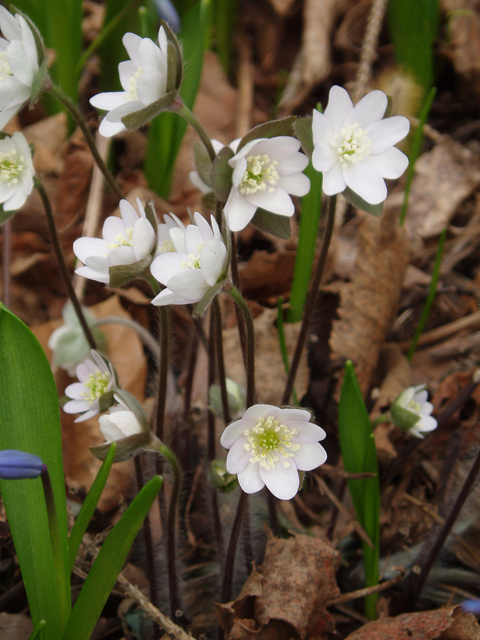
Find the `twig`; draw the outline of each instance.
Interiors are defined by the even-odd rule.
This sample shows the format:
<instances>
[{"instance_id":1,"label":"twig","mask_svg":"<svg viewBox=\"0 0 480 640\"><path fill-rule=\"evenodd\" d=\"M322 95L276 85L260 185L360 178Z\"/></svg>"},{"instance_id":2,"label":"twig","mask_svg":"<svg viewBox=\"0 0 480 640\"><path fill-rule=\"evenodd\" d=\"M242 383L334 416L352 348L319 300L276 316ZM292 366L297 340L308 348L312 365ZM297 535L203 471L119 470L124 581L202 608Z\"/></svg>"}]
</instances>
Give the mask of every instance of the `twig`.
<instances>
[{"instance_id":1,"label":"twig","mask_svg":"<svg viewBox=\"0 0 480 640\"><path fill-rule=\"evenodd\" d=\"M447 324L422 334L418 340L417 347L424 346L442 340L455 334L463 330L470 329L475 329L480 327L480 310ZM398 343L400 347L403 351L407 351L410 345L410 340Z\"/></svg>"},{"instance_id":2,"label":"twig","mask_svg":"<svg viewBox=\"0 0 480 640\"><path fill-rule=\"evenodd\" d=\"M402 567L392 567L393 570L398 570L400 574L390 580L374 586L361 589L341 595L331 600L324 604L325 607L333 606L356 599L363 598L369 595L383 591L393 586L401 581L405 574L405 569Z\"/></svg>"},{"instance_id":3,"label":"twig","mask_svg":"<svg viewBox=\"0 0 480 640\"><path fill-rule=\"evenodd\" d=\"M328 487L321 477L315 474L313 474L316 481L321 492L325 494L348 521L351 521L354 528L362 540L372 548L375 548L368 535L358 521L354 517L353 519L349 512Z\"/></svg>"},{"instance_id":4,"label":"twig","mask_svg":"<svg viewBox=\"0 0 480 640\"><path fill-rule=\"evenodd\" d=\"M195 640L195 638L178 626L169 618L160 612L140 591L137 587L133 585L120 572L117 581L123 591L135 601L146 614L176 640Z\"/></svg>"},{"instance_id":5,"label":"twig","mask_svg":"<svg viewBox=\"0 0 480 640\"><path fill-rule=\"evenodd\" d=\"M369 14L360 57L360 63L357 72L355 86L352 99L355 104L364 94L370 79L372 67L375 58L379 34L382 24L387 4L387 0L374 0L371 6Z\"/></svg>"}]
</instances>

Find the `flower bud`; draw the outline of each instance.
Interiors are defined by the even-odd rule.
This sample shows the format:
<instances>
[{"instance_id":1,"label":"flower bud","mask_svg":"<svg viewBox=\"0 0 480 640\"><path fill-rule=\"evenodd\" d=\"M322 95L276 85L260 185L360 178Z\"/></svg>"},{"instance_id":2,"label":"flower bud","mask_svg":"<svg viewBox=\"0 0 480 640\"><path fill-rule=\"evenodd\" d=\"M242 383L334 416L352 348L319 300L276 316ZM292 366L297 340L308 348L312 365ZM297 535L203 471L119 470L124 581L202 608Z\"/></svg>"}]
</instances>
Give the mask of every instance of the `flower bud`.
<instances>
[{"instance_id":1,"label":"flower bud","mask_svg":"<svg viewBox=\"0 0 480 640\"><path fill-rule=\"evenodd\" d=\"M226 378L226 386L228 403L230 414L232 420L237 418L244 413L246 406L246 393L244 388L229 378ZM211 385L209 391L209 396L210 408L216 417L224 418L223 412L223 408L220 385Z\"/></svg>"},{"instance_id":2,"label":"flower bud","mask_svg":"<svg viewBox=\"0 0 480 640\"><path fill-rule=\"evenodd\" d=\"M38 456L28 453L16 450L4 450L0 452L0 479L27 479L39 477L42 472L46 467Z\"/></svg>"},{"instance_id":3,"label":"flower bud","mask_svg":"<svg viewBox=\"0 0 480 640\"><path fill-rule=\"evenodd\" d=\"M417 385L408 388L401 393L393 403L390 409L390 415L395 426L399 427L417 437L423 438L422 432L428 432L434 430L437 426L437 421L430 415L433 409L433 405L427 401L428 392L425 389L425 385Z\"/></svg>"},{"instance_id":4,"label":"flower bud","mask_svg":"<svg viewBox=\"0 0 480 640\"><path fill-rule=\"evenodd\" d=\"M232 491L238 487L238 483L237 476L228 472L226 468L226 461L222 459L214 459L210 465L210 476L213 486L223 493L227 493Z\"/></svg>"}]
</instances>

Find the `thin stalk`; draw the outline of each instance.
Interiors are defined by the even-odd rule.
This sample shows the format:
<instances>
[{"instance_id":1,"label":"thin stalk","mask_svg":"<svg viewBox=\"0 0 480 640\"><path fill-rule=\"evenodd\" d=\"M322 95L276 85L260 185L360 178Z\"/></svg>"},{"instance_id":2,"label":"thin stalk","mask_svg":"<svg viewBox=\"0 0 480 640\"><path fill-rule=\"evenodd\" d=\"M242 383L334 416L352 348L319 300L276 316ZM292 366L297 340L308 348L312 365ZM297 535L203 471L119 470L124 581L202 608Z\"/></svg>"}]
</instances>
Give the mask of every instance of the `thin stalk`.
<instances>
[{"instance_id":1,"label":"thin stalk","mask_svg":"<svg viewBox=\"0 0 480 640\"><path fill-rule=\"evenodd\" d=\"M238 263L237 246L235 233L232 232L230 237L231 239L231 266L232 280L235 287L241 292L238 268ZM247 357L246 352L246 337L244 324L241 320L241 313L238 307L236 305L235 308L236 316L241 348L245 367L246 367L246 361Z\"/></svg>"},{"instance_id":2,"label":"thin stalk","mask_svg":"<svg viewBox=\"0 0 480 640\"><path fill-rule=\"evenodd\" d=\"M36 185L41 197L45 211L51 240L59 269L69 298L74 308L83 331L92 350L97 348L95 340L85 318L79 301L73 287L60 244L55 224L53 212L49 198L43 185L37 177Z\"/></svg>"},{"instance_id":3,"label":"thin stalk","mask_svg":"<svg viewBox=\"0 0 480 640\"><path fill-rule=\"evenodd\" d=\"M212 162L216 159L216 154L211 141L205 130L190 110L181 99L179 96L170 109L171 110L177 113L181 116L193 127L203 143L207 151Z\"/></svg>"},{"instance_id":4,"label":"thin stalk","mask_svg":"<svg viewBox=\"0 0 480 640\"><path fill-rule=\"evenodd\" d=\"M199 339L197 333L192 333L186 369L186 373L184 385L184 413L183 417L185 422L190 421L191 399L193 385L193 381L198 351Z\"/></svg>"},{"instance_id":5,"label":"thin stalk","mask_svg":"<svg viewBox=\"0 0 480 640\"><path fill-rule=\"evenodd\" d=\"M60 601L60 610L61 614L64 618L62 628L65 628L71 607L70 592L67 569L64 556L62 549L61 538L56 511L55 501L49 473L45 464L40 475L42 482L44 493L47 512L49 529L57 587L57 596Z\"/></svg>"},{"instance_id":6,"label":"thin stalk","mask_svg":"<svg viewBox=\"0 0 480 640\"><path fill-rule=\"evenodd\" d=\"M8 309L10 306L10 285L11 281L10 274L11 246L11 217L3 224L3 256L2 260L3 272L3 303Z\"/></svg>"},{"instance_id":7,"label":"thin stalk","mask_svg":"<svg viewBox=\"0 0 480 640\"><path fill-rule=\"evenodd\" d=\"M480 450L476 456L469 473L444 523L440 529L434 542L429 550L424 547L430 546L428 539L416 560L415 564L421 566L420 574L416 575L411 572L409 583L410 588L408 590L410 602L413 603L417 601L423 586L447 538L450 533L457 518L470 492L480 470ZM425 561L422 559L426 555Z\"/></svg>"},{"instance_id":8,"label":"thin stalk","mask_svg":"<svg viewBox=\"0 0 480 640\"><path fill-rule=\"evenodd\" d=\"M47 90L50 93L66 107L80 128L99 168L102 172L107 183L116 197L120 200L124 198L122 191L103 160L98 150L93 137L83 117L78 109L71 99L58 87L55 84L51 83Z\"/></svg>"},{"instance_id":9,"label":"thin stalk","mask_svg":"<svg viewBox=\"0 0 480 640\"><path fill-rule=\"evenodd\" d=\"M151 603L158 608L159 602L158 591L156 578L155 561L153 542L151 531L150 518L148 514L144 519L142 528L143 530L146 558L147 572L149 584L149 592ZM135 468L138 493L144 487L144 483L142 467L142 454L135 456Z\"/></svg>"},{"instance_id":10,"label":"thin stalk","mask_svg":"<svg viewBox=\"0 0 480 640\"><path fill-rule=\"evenodd\" d=\"M294 384L301 357L306 341L311 320L314 312L317 295L322 279L334 226L336 202L336 195L329 197L327 213L326 225L320 254L306 303L305 310L300 331L291 365L282 401L282 405L288 405Z\"/></svg>"},{"instance_id":11,"label":"thin stalk","mask_svg":"<svg viewBox=\"0 0 480 640\"><path fill-rule=\"evenodd\" d=\"M168 337L169 330L168 323L168 308L160 305L159 310L159 331L160 349L159 376L157 392L157 399L155 417L155 422L152 430L161 441L163 441L164 435L164 426L168 373L168 346L169 348ZM158 499L162 529L164 532L167 525L166 518L166 510L164 484L159 492ZM163 476L163 459L157 456L156 463L156 473Z\"/></svg>"},{"instance_id":12,"label":"thin stalk","mask_svg":"<svg viewBox=\"0 0 480 640\"><path fill-rule=\"evenodd\" d=\"M209 399L209 389L214 384L216 371L215 360L216 351L215 328L215 311L212 307L210 314L209 340L208 345L208 372L207 405L208 407ZM208 458L210 462L216 457L216 445L215 422L215 417L211 410L208 411L207 422L208 431L207 448Z\"/></svg>"},{"instance_id":13,"label":"thin stalk","mask_svg":"<svg viewBox=\"0 0 480 640\"><path fill-rule=\"evenodd\" d=\"M245 325L246 333L246 368L247 378L246 407L248 408L254 404L255 400L255 371L254 350L255 344L253 319L249 308L245 300L236 287L232 285L230 289L226 291L235 301L242 314Z\"/></svg>"},{"instance_id":14,"label":"thin stalk","mask_svg":"<svg viewBox=\"0 0 480 640\"><path fill-rule=\"evenodd\" d=\"M228 402L228 397L226 385L226 377L222 335L222 322L220 305L217 297L215 297L213 301L212 308L215 326L214 335L216 343L216 350L218 374L219 383L221 394L223 413L225 424L229 424L231 420L230 409Z\"/></svg>"},{"instance_id":15,"label":"thin stalk","mask_svg":"<svg viewBox=\"0 0 480 640\"><path fill-rule=\"evenodd\" d=\"M225 562L225 569L221 588L220 603L224 603L229 601L231 597L234 565L237 545L241 529L241 526L245 511L248 505L248 494L242 491L240 497L237 508L227 551Z\"/></svg>"},{"instance_id":16,"label":"thin stalk","mask_svg":"<svg viewBox=\"0 0 480 640\"><path fill-rule=\"evenodd\" d=\"M282 360L284 365L285 373L288 375L290 369L290 365L289 361L284 328L283 311L283 297L279 296L277 304L277 327L279 343ZM299 406L298 395L293 387L293 402L295 406Z\"/></svg>"}]
</instances>

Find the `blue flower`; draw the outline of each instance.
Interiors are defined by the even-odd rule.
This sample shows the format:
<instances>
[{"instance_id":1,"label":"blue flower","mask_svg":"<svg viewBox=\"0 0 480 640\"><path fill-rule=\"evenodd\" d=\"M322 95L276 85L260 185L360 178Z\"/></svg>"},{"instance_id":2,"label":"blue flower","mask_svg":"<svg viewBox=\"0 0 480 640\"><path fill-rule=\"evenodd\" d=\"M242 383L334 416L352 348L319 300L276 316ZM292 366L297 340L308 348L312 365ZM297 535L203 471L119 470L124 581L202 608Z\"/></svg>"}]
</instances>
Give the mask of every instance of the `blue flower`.
<instances>
[{"instance_id":1,"label":"blue flower","mask_svg":"<svg viewBox=\"0 0 480 640\"><path fill-rule=\"evenodd\" d=\"M35 478L39 477L42 472L46 467L40 458L36 455L16 450L2 450L0 453L0 479L20 479Z\"/></svg>"}]
</instances>

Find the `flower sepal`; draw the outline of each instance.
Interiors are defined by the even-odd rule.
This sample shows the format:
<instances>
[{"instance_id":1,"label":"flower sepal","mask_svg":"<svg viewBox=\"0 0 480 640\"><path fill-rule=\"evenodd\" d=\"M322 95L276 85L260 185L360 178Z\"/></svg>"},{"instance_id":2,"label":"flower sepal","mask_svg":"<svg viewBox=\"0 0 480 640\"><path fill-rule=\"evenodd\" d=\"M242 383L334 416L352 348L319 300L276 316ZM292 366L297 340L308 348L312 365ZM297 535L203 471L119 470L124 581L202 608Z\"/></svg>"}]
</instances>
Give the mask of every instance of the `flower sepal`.
<instances>
[{"instance_id":1,"label":"flower sepal","mask_svg":"<svg viewBox=\"0 0 480 640\"><path fill-rule=\"evenodd\" d=\"M183 55L178 40L168 24L165 20L161 20L161 25L165 32L167 40L167 56L168 66L166 90L167 88L167 93L173 91L177 92L180 88L183 76Z\"/></svg>"},{"instance_id":2,"label":"flower sepal","mask_svg":"<svg viewBox=\"0 0 480 640\"><path fill-rule=\"evenodd\" d=\"M127 436L115 441L116 447L113 462L120 462L128 460L143 451L148 449L153 437L153 434L140 433ZM98 459L103 461L108 453L108 452L113 442L110 442L105 444L90 448L92 455Z\"/></svg>"},{"instance_id":3,"label":"flower sepal","mask_svg":"<svg viewBox=\"0 0 480 640\"><path fill-rule=\"evenodd\" d=\"M134 263L112 266L110 266L108 270L109 274L109 287L114 288L118 288L123 286L136 278L143 276L147 271L152 261L152 256L147 256Z\"/></svg>"},{"instance_id":4,"label":"flower sepal","mask_svg":"<svg viewBox=\"0 0 480 640\"><path fill-rule=\"evenodd\" d=\"M192 312L192 317L197 318L202 317L206 312L209 306L213 299L224 287L228 281L228 278L225 278L218 282L213 286L212 286L195 306Z\"/></svg>"},{"instance_id":5,"label":"flower sepal","mask_svg":"<svg viewBox=\"0 0 480 640\"><path fill-rule=\"evenodd\" d=\"M288 240L291 236L290 218L285 216L278 215L260 208L257 209L251 221L251 223L262 231L273 235L282 239Z\"/></svg>"},{"instance_id":6,"label":"flower sepal","mask_svg":"<svg viewBox=\"0 0 480 640\"><path fill-rule=\"evenodd\" d=\"M255 127L242 137L235 152L238 153L246 144L255 140L266 139L282 136L294 136L294 123L297 118L296 116L289 116L284 118L260 124Z\"/></svg>"},{"instance_id":7,"label":"flower sepal","mask_svg":"<svg viewBox=\"0 0 480 640\"><path fill-rule=\"evenodd\" d=\"M298 118L294 124L294 128L297 136L301 143L303 149L305 153L311 161L314 148L313 137L312 125L313 119L310 115L306 117Z\"/></svg>"},{"instance_id":8,"label":"flower sepal","mask_svg":"<svg viewBox=\"0 0 480 640\"><path fill-rule=\"evenodd\" d=\"M212 162L209 155L204 146L203 146L198 143L196 143L193 150L194 156L195 167L199 177L206 186L212 188L213 190L213 186L211 176L212 166Z\"/></svg>"},{"instance_id":9,"label":"flower sepal","mask_svg":"<svg viewBox=\"0 0 480 640\"><path fill-rule=\"evenodd\" d=\"M132 112L120 118L122 123L128 130L133 130L146 124L163 111L167 111L175 101L177 97L177 90L166 93L158 100L137 111Z\"/></svg>"},{"instance_id":10,"label":"flower sepal","mask_svg":"<svg viewBox=\"0 0 480 640\"><path fill-rule=\"evenodd\" d=\"M210 464L210 478L214 487L223 493L229 493L237 488L239 484L236 474L229 473L226 468L226 461L223 459L214 459Z\"/></svg>"},{"instance_id":11,"label":"flower sepal","mask_svg":"<svg viewBox=\"0 0 480 640\"><path fill-rule=\"evenodd\" d=\"M234 155L234 151L228 146L226 146L221 149L212 165L211 174L211 181L215 194L219 201L226 202L228 198L232 185L233 168L229 165L229 161Z\"/></svg>"},{"instance_id":12,"label":"flower sepal","mask_svg":"<svg viewBox=\"0 0 480 640\"><path fill-rule=\"evenodd\" d=\"M356 193L351 189L348 186L342 193L346 200L357 208L370 214L376 217L380 217L382 213L383 209L384 201L377 204L371 204L363 199Z\"/></svg>"},{"instance_id":13,"label":"flower sepal","mask_svg":"<svg viewBox=\"0 0 480 640\"><path fill-rule=\"evenodd\" d=\"M420 418L419 414L413 411L411 411L399 405L393 404L390 410L390 413L393 421L396 426L401 428L406 431L409 431L419 422Z\"/></svg>"}]
</instances>

